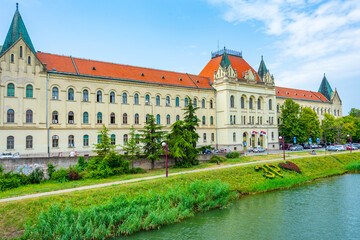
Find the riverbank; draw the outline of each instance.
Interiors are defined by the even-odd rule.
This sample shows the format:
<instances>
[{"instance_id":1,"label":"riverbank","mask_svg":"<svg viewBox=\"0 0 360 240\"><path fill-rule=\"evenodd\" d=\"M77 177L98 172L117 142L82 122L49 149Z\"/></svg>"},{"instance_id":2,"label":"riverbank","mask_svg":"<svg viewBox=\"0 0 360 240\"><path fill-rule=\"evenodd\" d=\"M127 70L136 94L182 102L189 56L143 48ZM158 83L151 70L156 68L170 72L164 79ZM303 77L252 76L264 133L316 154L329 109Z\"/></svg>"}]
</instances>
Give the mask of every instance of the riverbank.
<instances>
[{"instance_id":1,"label":"riverbank","mask_svg":"<svg viewBox=\"0 0 360 240\"><path fill-rule=\"evenodd\" d=\"M342 174L347 172L346 166L350 163L360 159L360 153L332 155L292 159L291 161L295 163L301 170L302 174L286 170L281 171L283 178L277 177L273 179L265 178L262 173L254 170L254 165L263 165L263 163L254 164L194 173L190 173L183 175L172 176L167 179L156 179L123 185L117 185L96 189L86 190L59 195L55 195L0 204L0 236L12 238L23 235L25 223L34 224L42 211L48 211L53 203L57 203L60 208L64 208L66 205L79 212L86 211L90 208L95 207L100 207L110 203L113 199L122 196L130 200L136 198L140 193L144 194L150 190L157 192L163 192L170 188L175 188L181 186L188 186L195 181L202 181L204 182L217 179L223 183L229 184L231 190L243 194L249 194L290 187L319 178ZM285 161L273 161L274 164Z\"/></svg>"}]
</instances>

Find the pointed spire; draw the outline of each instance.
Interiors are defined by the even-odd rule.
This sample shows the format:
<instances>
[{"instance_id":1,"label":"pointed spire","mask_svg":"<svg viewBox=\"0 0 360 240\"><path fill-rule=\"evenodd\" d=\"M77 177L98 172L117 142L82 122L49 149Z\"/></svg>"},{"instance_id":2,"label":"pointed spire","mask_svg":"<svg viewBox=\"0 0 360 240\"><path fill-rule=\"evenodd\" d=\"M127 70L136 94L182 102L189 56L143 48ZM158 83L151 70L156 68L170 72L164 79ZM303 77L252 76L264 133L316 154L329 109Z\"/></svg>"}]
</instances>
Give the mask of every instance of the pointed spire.
<instances>
[{"instance_id":1,"label":"pointed spire","mask_svg":"<svg viewBox=\"0 0 360 240\"><path fill-rule=\"evenodd\" d=\"M261 60L258 71L258 75L259 75L262 80L264 77L268 72L268 70L263 59L263 56L261 56Z\"/></svg>"},{"instance_id":2,"label":"pointed spire","mask_svg":"<svg viewBox=\"0 0 360 240\"><path fill-rule=\"evenodd\" d=\"M36 55L36 53L32 43L29 35L27 31L18 9L18 2L16 5L16 10L10 27L6 37L5 41L1 50L0 55L2 54L12 46L18 39L22 38L27 44Z\"/></svg>"},{"instance_id":3,"label":"pointed spire","mask_svg":"<svg viewBox=\"0 0 360 240\"><path fill-rule=\"evenodd\" d=\"M224 46L224 52L222 56L221 63L220 61L220 66L221 66L225 69L229 68L227 67L231 65L230 61L226 52L226 48Z\"/></svg>"},{"instance_id":4,"label":"pointed spire","mask_svg":"<svg viewBox=\"0 0 360 240\"><path fill-rule=\"evenodd\" d=\"M331 87L325 75L325 74L324 72L324 76L323 78L320 86L318 92L322 94L330 101L333 93L334 92Z\"/></svg>"}]
</instances>

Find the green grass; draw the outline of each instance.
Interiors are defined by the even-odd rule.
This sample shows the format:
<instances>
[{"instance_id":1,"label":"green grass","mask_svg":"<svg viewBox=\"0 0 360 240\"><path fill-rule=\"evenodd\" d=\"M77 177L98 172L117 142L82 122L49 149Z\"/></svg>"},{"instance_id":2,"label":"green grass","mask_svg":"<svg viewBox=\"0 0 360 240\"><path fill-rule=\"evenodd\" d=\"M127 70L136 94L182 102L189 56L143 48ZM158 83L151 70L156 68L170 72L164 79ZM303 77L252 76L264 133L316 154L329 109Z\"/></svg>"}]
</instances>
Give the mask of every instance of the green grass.
<instances>
[{"instance_id":1,"label":"green grass","mask_svg":"<svg viewBox=\"0 0 360 240\"><path fill-rule=\"evenodd\" d=\"M62 209L67 205L73 209L84 210L92 207L105 205L109 203L113 198L117 198L123 195L127 198L133 198L145 191L151 190L157 192L162 192L175 186L183 186L188 185L195 181L201 181L218 180L229 185L231 190L243 193L253 193L282 188L286 188L315 179L340 174L347 172L346 165L360 159L360 153L321 156L291 159L291 161L298 165L303 173L299 174L292 171L281 170L285 178L266 179L261 172L254 171L255 164L195 173L189 173L185 175L170 176L168 179L162 178L138 182L80 191L31 199L22 200L5 203L0 203L0 236L8 236L13 237L21 235L24 230L24 224L29 221L32 225L42 211L48 211L53 203L58 204Z\"/></svg>"},{"instance_id":2,"label":"green grass","mask_svg":"<svg viewBox=\"0 0 360 240\"><path fill-rule=\"evenodd\" d=\"M360 172L360 160L357 161L348 163L346 166L346 168L348 171L355 172Z\"/></svg>"}]
</instances>

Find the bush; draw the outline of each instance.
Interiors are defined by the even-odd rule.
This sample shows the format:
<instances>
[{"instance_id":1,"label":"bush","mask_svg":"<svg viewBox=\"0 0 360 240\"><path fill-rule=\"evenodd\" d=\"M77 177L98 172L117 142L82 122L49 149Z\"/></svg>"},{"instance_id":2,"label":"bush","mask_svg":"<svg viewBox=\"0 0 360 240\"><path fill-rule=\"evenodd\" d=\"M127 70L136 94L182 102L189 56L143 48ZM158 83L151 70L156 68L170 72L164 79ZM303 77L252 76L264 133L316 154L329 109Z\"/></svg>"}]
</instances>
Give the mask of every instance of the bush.
<instances>
[{"instance_id":1,"label":"bush","mask_svg":"<svg viewBox=\"0 0 360 240\"><path fill-rule=\"evenodd\" d=\"M55 167L51 161L49 164L48 162L47 168L48 166L47 171L48 174L50 180L52 175L56 170L55 169Z\"/></svg>"},{"instance_id":2,"label":"bush","mask_svg":"<svg viewBox=\"0 0 360 240\"><path fill-rule=\"evenodd\" d=\"M62 168L52 173L51 181L52 180L53 180L61 182L65 182L69 180L68 175L68 171L70 170Z\"/></svg>"},{"instance_id":3,"label":"bush","mask_svg":"<svg viewBox=\"0 0 360 240\"><path fill-rule=\"evenodd\" d=\"M240 154L239 152L230 152L232 153L227 153L226 156L226 158L231 159L239 158Z\"/></svg>"},{"instance_id":4,"label":"bush","mask_svg":"<svg viewBox=\"0 0 360 240\"><path fill-rule=\"evenodd\" d=\"M38 168L37 168L31 172L28 176L29 183L34 184L36 183L37 184L41 182L44 178L44 173L42 169Z\"/></svg>"},{"instance_id":5,"label":"bush","mask_svg":"<svg viewBox=\"0 0 360 240\"><path fill-rule=\"evenodd\" d=\"M71 181L77 180L81 179L81 178L78 172L74 169L69 169L68 172L68 179Z\"/></svg>"},{"instance_id":6,"label":"bush","mask_svg":"<svg viewBox=\"0 0 360 240\"><path fill-rule=\"evenodd\" d=\"M130 168L130 173L133 174L145 173L148 172L144 169L140 168L132 168L131 170Z\"/></svg>"},{"instance_id":7,"label":"bush","mask_svg":"<svg viewBox=\"0 0 360 240\"><path fill-rule=\"evenodd\" d=\"M217 163L218 161L221 162L225 162L227 159L224 157L216 155L213 155L210 160L209 162L212 163Z\"/></svg>"},{"instance_id":8,"label":"bush","mask_svg":"<svg viewBox=\"0 0 360 240\"><path fill-rule=\"evenodd\" d=\"M84 156L79 156L78 163L76 166L76 170L79 172L81 172L85 170L88 165L88 162L86 162Z\"/></svg>"},{"instance_id":9,"label":"bush","mask_svg":"<svg viewBox=\"0 0 360 240\"><path fill-rule=\"evenodd\" d=\"M1 177L0 180L0 190L3 191L4 191L19 187L21 184L20 179L16 178L7 178Z\"/></svg>"},{"instance_id":10,"label":"bush","mask_svg":"<svg viewBox=\"0 0 360 240\"><path fill-rule=\"evenodd\" d=\"M3 166L1 164L0 167L0 176L4 170Z\"/></svg>"}]
</instances>

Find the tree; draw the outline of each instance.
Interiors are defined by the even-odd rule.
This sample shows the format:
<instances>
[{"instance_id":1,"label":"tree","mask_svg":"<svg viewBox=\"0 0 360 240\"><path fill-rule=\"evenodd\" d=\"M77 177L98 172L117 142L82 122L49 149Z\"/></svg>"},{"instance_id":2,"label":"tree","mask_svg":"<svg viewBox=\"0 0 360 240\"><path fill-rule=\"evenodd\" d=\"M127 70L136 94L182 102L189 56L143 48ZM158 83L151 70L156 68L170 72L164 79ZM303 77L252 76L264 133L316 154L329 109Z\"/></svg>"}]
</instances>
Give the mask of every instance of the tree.
<instances>
[{"instance_id":1,"label":"tree","mask_svg":"<svg viewBox=\"0 0 360 240\"><path fill-rule=\"evenodd\" d=\"M355 142L360 142L360 110L355 108L352 108L349 113L349 116L353 117L354 121L355 128L355 132L353 136L352 135L352 140Z\"/></svg>"},{"instance_id":2,"label":"tree","mask_svg":"<svg viewBox=\"0 0 360 240\"><path fill-rule=\"evenodd\" d=\"M146 158L151 161L152 167L152 169L154 169L155 161L160 159L160 155L163 154L163 151L161 143L162 138L164 134L164 132L160 130L164 127L157 125L156 123L153 115L149 115L148 119L144 128L146 129L142 130L139 130L142 132L140 140L142 142L143 146L143 153Z\"/></svg>"},{"instance_id":3,"label":"tree","mask_svg":"<svg viewBox=\"0 0 360 240\"><path fill-rule=\"evenodd\" d=\"M299 142L304 142L308 141L309 138L315 139L320 136L321 131L319 119L318 120L318 116L311 108L305 107L307 108L303 108L300 114L299 119L299 123L302 130L302 135L299 139Z\"/></svg>"},{"instance_id":4,"label":"tree","mask_svg":"<svg viewBox=\"0 0 360 240\"><path fill-rule=\"evenodd\" d=\"M292 100L291 99L287 99L282 107L281 123L279 126L279 134L284 137L285 141L285 142L289 142L293 141L294 136L298 139L302 137L303 135L303 131L300 125L299 120L300 109L300 105L296 103Z\"/></svg>"},{"instance_id":5,"label":"tree","mask_svg":"<svg viewBox=\"0 0 360 240\"><path fill-rule=\"evenodd\" d=\"M127 143L127 144L122 147L122 151L124 152L128 159L132 160L130 161L132 162L137 158L138 158L141 152L141 149L139 143L139 138L137 135L133 126L131 126L129 134L129 139Z\"/></svg>"},{"instance_id":6,"label":"tree","mask_svg":"<svg viewBox=\"0 0 360 240\"><path fill-rule=\"evenodd\" d=\"M322 126L321 126L323 134L324 140L326 143L329 142L335 142L337 125L336 120L334 116L327 113L324 114L324 118L322 121Z\"/></svg>"},{"instance_id":7,"label":"tree","mask_svg":"<svg viewBox=\"0 0 360 240\"><path fill-rule=\"evenodd\" d=\"M94 143L95 149L96 150L92 150L97 153L97 154L100 158L104 158L106 156L114 153L114 150L116 146L111 144L111 138L108 133L110 131L105 127L107 126L103 125L103 129L98 132L101 136L101 140L99 143L95 144Z\"/></svg>"}]
</instances>

